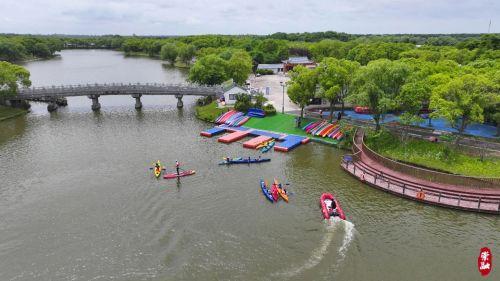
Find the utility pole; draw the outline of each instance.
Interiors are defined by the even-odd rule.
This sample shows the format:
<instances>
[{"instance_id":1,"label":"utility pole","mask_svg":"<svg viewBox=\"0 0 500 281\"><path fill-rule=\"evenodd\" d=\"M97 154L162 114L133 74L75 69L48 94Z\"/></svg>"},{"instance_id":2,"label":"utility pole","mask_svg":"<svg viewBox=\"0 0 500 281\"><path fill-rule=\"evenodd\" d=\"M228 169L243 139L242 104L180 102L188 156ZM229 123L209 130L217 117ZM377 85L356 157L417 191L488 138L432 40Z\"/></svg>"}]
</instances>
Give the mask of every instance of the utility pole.
<instances>
[{"instance_id":1,"label":"utility pole","mask_svg":"<svg viewBox=\"0 0 500 281\"><path fill-rule=\"evenodd\" d=\"M285 83L282 81L280 81L280 85L281 85L283 90L282 95L282 113L284 113L284 99L285 89L286 83Z\"/></svg>"},{"instance_id":2,"label":"utility pole","mask_svg":"<svg viewBox=\"0 0 500 281\"><path fill-rule=\"evenodd\" d=\"M490 32L491 24L491 20L490 18L488 29L488 35Z\"/></svg>"}]
</instances>

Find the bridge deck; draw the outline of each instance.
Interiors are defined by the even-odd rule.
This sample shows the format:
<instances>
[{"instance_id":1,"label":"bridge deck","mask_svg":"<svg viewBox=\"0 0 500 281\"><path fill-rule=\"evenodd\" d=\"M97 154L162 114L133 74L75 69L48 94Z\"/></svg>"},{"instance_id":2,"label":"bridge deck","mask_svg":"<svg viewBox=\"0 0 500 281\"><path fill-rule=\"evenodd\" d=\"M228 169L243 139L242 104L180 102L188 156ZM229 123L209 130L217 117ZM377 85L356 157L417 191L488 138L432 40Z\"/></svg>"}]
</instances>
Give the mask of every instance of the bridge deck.
<instances>
[{"instance_id":1,"label":"bridge deck","mask_svg":"<svg viewBox=\"0 0 500 281\"><path fill-rule=\"evenodd\" d=\"M184 95L207 96L217 96L223 94L223 90L221 86L209 86L190 84L172 84L150 83L143 84L139 83L135 84L127 84L113 83L111 84L98 84L76 85L71 85L44 87L37 87L20 89L18 94L14 99L30 99L44 97L51 97L55 98L60 97L83 96L102 95L134 95L138 94L143 95Z\"/></svg>"}]
</instances>

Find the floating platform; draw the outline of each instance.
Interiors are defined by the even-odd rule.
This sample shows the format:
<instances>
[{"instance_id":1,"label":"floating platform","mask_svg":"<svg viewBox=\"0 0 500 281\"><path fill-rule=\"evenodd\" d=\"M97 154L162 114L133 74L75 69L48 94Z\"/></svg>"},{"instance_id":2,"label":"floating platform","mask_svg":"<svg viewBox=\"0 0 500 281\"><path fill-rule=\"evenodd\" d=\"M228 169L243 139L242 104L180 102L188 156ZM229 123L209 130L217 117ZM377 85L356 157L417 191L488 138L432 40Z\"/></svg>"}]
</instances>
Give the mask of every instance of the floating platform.
<instances>
[{"instance_id":1,"label":"floating platform","mask_svg":"<svg viewBox=\"0 0 500 281\"><path fill-rule=\"evenodd\" d=\"M221 136L223 137L218 138L218 141L224 143L229 143L237 141L247 136L251 131L252 130L247 130L245 131L235 131L227 135Z\"/></svg>"},{"instance_id":2,"label":"floating platform","mask_svg":"<svg viewBox=\"0 0 500 281\"><path fill-rule=\"evenodd\" d=\"M273 138L268 136L262 135L259 136L254 138L243 143L243 147L248 148L254 149L259 145L264 142L270 141Z\"/></svg>"},{"instance_id":3,"label":"floating platform","mask_svg":"<svg viewBox=\"0 0 500 281\"><path fill-rule=\"evenodd\" d=\"M210 137L223 133L227 130L226 129L221 127L215 127L210 129L209 129L200 133L201 136Z\"/></svg>"},{"instance_id":4,"label":"floating platform","mask_svg":"<svg viewBox=\"0 0 500 281\"><path fill-rule=\"evenodd\" d=\"M283 138L283 141L275 144L274 149L276 151L280 151L287 152L295 148L301 144L304 140L309 138L299 136L291 135L287 135L287 136Z\"/></svg>"},{"instance_id":5,"label":"floating platform","mask_svg":"<svg viewBox=\"0 0 500 281\"><path fill-rule=\"evenodd\" d=\"M200 133L201 136L210 137L223 133L228 132L229 134L219 137L217 141L224 143L231 143L242 139L248 136L254 136L254 138L243 143L243 147L254 149L260 144L275 138L276 143L274 147L275 151L287 152L299 146L299 145L309 143L310 138L301 136L282 134L261 130L247 128L242 126L233 127L223 124Z\"/></svg>"}]
</instances>

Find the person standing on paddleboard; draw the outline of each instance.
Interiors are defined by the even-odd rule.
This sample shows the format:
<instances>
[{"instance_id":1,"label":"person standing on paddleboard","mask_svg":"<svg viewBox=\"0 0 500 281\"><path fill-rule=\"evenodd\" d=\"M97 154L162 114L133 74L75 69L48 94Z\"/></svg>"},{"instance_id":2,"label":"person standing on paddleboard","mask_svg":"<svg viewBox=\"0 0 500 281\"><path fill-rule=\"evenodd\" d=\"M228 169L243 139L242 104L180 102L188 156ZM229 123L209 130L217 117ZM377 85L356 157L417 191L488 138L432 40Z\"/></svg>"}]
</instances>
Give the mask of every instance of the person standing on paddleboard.
<instances>
[{"instance_id":1,"label":"person standing on paddleboard","mask_svg":"<svg viewBox=\"0 0 500 281\"><path fill-rule=\"evenodd\" d=\"M175 164L176 168L177 175L180 175L179 171L180 165L178 161L176 160Z\"/></svg>"}]
</instances>

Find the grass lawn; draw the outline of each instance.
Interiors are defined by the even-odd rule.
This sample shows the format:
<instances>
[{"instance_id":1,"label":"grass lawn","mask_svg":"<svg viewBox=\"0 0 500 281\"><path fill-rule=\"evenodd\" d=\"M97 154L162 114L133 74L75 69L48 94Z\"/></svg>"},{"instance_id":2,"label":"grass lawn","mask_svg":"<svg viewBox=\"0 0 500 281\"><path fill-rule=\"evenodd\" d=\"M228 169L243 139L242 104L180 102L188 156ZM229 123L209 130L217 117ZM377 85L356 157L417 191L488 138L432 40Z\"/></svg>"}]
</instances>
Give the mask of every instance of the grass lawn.
<instances>
[{"instance_id":1,"label":"grass lawn","mask_svg":"<svg viewBox=\"0 0 500 281\"><path fill-rule=\"evenodd\" d=\"M487 158L481 161L479 157L475 157L464 154L443 143L434 143L424 140L419 140L411 139L405 143L401 142L399 138L387 132L381 132L379 135L372 132L367 134L365 141L368 146L379 153L390 158L408 163L413 163L417 165L452 173L471 176L492 177L500 177L500 158Z\"/></svg>"},{"instance_id":2,"label":"grass lawn","mask_svg":"<svg viewBox=\"0 0 500 281\"><path fill-rule=\"evenodd\" d=\"M24 114L28 111L27 110L9 107L4 106L0 106L0 121L3 120L20 115Z\"/></svg>"},{"instance_id":3,"label":"grass lawn","mask_svg":"<svg viewBox=\"0 0 500 281\"><path fill-rule=\"evenodd\" d=\"M253 117L246 123L243 126L256 129L259 129L277 132L279 133L292 134L300 136L305 136L315 140L332 144L336 144L338 141L328 138L314 137L302 130L303 129L295 127L295 120L296 116L288 114L276 113L276 115L270 116L263 118L257 118ZM310 122L315 121L311 119L303 119L301 126L304 126Z\"/></svg>"},{"instance_id":4,"label":"grass lawn","mask_svg":"<svg viewBox=\"0 0 500 281\"><path fill-rule=\"evenodd\" d=\"M217 105L216 101L213 101L213 102L205 106L196 106L196 115L199 119L210 122L214 122L216 118L222 114L223 112L227 112L230 108L218 108Z\"/></svg>"}]
</instances>

